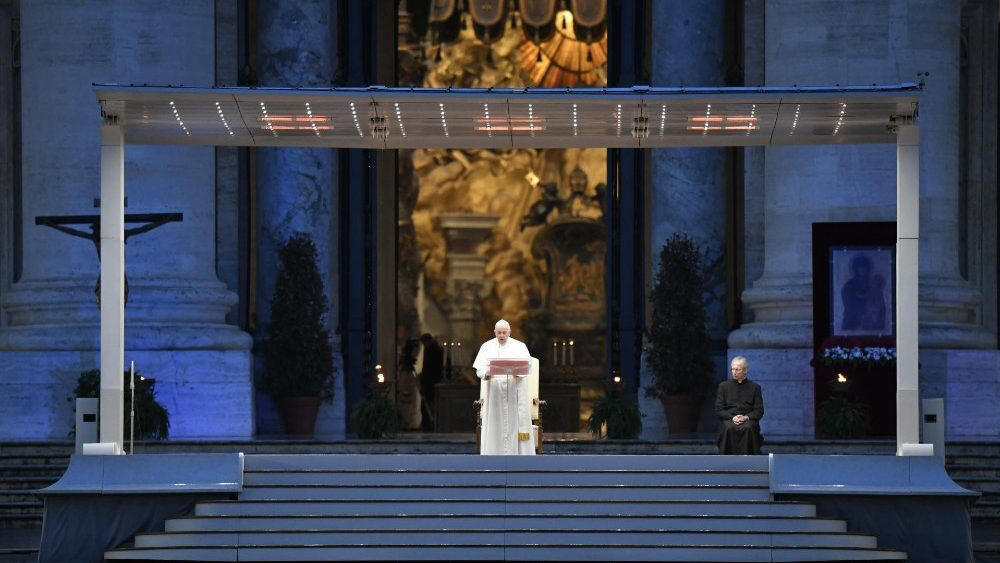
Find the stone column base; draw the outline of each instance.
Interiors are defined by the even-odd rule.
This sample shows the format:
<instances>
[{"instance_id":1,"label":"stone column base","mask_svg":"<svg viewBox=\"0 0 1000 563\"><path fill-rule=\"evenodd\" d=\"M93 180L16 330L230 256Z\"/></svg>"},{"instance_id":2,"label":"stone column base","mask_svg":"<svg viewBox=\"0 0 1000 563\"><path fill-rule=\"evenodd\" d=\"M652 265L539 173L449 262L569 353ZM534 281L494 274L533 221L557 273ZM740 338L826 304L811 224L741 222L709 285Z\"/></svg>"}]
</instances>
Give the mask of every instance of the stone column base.
<instances>
[{"instance_id":1,"label":"stone column base","mask_svg":"<svg viewBox=\"0 0 1000 563\"><path fill-rule=\"evenodd\" d=\"M251 358L249 350L216 350L126 351L126 369L130 361L135 361L137 372L156 380L156 398L170 414L170 439L248 439L254 435L253 387L251 377ZM58 351L40 352L0 351L0 365L5 366L0 388L0 440L68 440L74 423L74 406L70 399L79 373L99 366L98 351Z\"/></svg>"},{"instance_id":2,"label":"stone column base","mask_svg":"<svg viewBox=\"0 0 1000 563\"><path fill-rule=\"evenodd\" d=\"M756 348L750 349L730 348L728 352L729 361L738 356L746 357L749 364L749 378L761 385L764 402L765 413L761 423L761 430L766 441L770 439L814 439L814 371L810 363L813 352L808 348Z\"/></svg>"},{"instance_id":3,"label":"stone column base","mask_svg":"<svg viewBox=\"0 0 1000 563\"><path fill-rule=\"evenodd\" d=\"M951 440L996 440L1000 435L1000 426L997 422L996 410L1000 402L1000 350L938 349L925 349L920 351L920 398L945 398L946 439Z\"/></svg>"},{"instance_id":4,"label":"stone column base","mask_svg":"<svg viewBox=\"0 0 1000 563\"><path fill-rule=\"evenodd\" d=\"M1000 402L1000 350L940 349L923 349L920 353L920 398L945 398L946 436L947 440L996 440L1000 435L995 415L997 406ZM814 416L813 369L809 363L813 352L809 349L759 349L729 349L729 358L739 355L747 357L750 365L750 378L761 384L765 406L765 414L761 427L766 439L814 439Z\"/></svg>"}]
</instances>

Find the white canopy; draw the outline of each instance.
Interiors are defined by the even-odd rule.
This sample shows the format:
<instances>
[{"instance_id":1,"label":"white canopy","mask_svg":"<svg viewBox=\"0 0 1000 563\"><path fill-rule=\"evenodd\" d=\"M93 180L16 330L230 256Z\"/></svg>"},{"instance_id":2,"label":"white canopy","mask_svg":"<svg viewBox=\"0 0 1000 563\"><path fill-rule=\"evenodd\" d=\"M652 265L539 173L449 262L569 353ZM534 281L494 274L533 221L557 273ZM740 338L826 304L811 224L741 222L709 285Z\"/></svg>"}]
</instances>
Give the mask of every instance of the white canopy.
<instances>
[{"instance_id":1,"label":"white canopy","mask_svg":"<svg viewBox=\"0 0 1000 563\"><path fill-rule=\"evenodd\" d=\"M127 143L256 146L292 146L385 149L436 147L445 148L599 147L628 148L747 146L775 144L895 143L894 117L915 115L919 86L915 84L862 87L778 88L666 88L643 87L592 89L447 89L369 87L365 88L201 88L95 85L103 113L117 116Z\"/></svg>"},{"instance_id":2,"label":"white canopy","mask_svg":"<svg viewBox=\"0 0 1000 563\"><path fill-rule=\"evenodd\" d=\"M917 83L866 87L659 88L649 87L590 89L436 89L371 87L363 88L202 88L149 86L94 85L103 116L101 159L101 441L122 449L124 318L124 146L132 144L329 147L377 149L418 148L473 148L588 147L633 148L888 143L897 145L896 327L897 333L897 454L914 450L905 446L919 442L918 411L918 337L919 136L916 120L920 87Z\"/></svg>"}]
</instances>

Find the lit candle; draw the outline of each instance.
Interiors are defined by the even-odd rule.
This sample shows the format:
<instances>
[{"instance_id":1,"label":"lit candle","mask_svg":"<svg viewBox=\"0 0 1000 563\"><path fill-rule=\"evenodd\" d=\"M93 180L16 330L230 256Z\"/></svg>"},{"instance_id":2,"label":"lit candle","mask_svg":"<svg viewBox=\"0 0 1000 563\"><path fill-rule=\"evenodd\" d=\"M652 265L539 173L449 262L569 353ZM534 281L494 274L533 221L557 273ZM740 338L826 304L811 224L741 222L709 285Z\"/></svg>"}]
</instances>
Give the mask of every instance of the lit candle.
<instances>
[{"instance_id":1,"label":"lit candle","mask_svg":"<svg viewBox=\"0 0 1000 563\"><path fill-rule=\"evenodd\" d=\"M554 341L553 342L552 363L553 367L554 366L558 365L557 358L558 346L558 342Z\"/></svg>"},{"instance_id":2,"label":"lit candle","mask_svg":"<svg viewBox=\"0 0 1000 563\"><path fill-rule=\"evenodd\" d=\"M570 340L569 344L570 348L570 365L574 365L574 341Z\"/></svg>"},{"instance_id":3,"label":"lit candle","mask_svg":"<svg viewBox=\"0 0 1000 563\"><path fill-rule=\"evenodd\" d=\"M567 361L566 354L567 343L566 341L562 341L562 357L561 359L562 365L566 365Z\"/></svg>"}]
</instances>

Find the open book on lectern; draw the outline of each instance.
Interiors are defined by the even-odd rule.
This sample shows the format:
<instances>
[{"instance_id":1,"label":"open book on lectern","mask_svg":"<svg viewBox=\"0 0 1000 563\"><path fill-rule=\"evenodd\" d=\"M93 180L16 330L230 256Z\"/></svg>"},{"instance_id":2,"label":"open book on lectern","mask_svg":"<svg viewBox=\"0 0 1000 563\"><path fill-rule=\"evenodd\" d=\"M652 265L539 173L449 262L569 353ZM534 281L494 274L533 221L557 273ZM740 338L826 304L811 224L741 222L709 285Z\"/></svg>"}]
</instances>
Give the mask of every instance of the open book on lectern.
<instances>
[{"instance_id":1,"label":"open book on lectern","mask_svg":"<svg viewBox=\"0 0 1000 563\"><path fill-rule=\"evenodd\" d=\"M523 377L530 374L530 359L490 359L487 375L491 377L500 376L514 376Z\"/></svg>"}]
</instances>

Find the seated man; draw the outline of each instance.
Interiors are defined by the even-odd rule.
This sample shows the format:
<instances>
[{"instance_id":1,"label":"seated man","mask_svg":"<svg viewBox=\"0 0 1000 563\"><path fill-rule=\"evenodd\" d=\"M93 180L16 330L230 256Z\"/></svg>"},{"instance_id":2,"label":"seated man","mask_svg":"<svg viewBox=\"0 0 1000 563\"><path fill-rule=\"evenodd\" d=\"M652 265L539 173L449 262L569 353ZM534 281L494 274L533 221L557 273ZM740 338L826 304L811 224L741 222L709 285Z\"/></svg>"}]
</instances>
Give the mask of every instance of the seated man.
<instances>
[{"instance_id":1,"label":"seated man","mask_svg":"<svg viewBox=\"0 0 1000 563\"><path fill-rule=\"evenodd\" d=\"M719 384L715 408L716 413L720 420L717 444L721 454L759 455L763 439L758 426L764 412L763 401L760 386L747 379L748 362L745 357L739 356L733 359L731 365L732 379L724 381Z\"/></svg>"}]
</instances>

